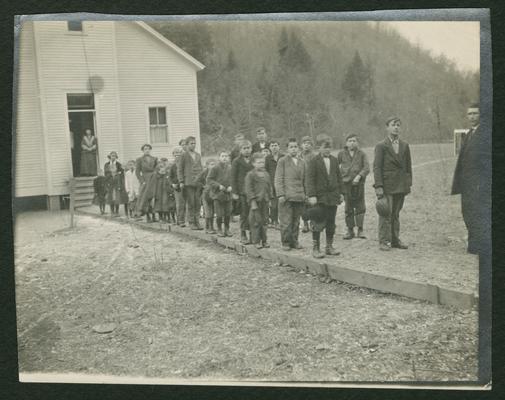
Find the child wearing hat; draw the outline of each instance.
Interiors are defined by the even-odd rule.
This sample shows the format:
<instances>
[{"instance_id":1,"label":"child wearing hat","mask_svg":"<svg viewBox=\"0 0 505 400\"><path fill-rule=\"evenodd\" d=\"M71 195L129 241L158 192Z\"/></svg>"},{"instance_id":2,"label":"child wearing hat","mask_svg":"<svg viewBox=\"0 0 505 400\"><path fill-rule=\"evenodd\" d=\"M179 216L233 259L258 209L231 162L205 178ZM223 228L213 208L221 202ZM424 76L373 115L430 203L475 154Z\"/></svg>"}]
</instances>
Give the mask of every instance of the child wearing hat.
<instances>
[{"instance_id":1,"label":"child wearing hat","mask_svg":"<svg viewBox=\"0 0 505 400\"><path fill-rule=\"evenodd\" d=\"M300 158L305 162L306 170L310 161L317 153L313 149L313 140L311 136L305 136L301 138ZM304 233L310 232L308 209L309 207L307 203L305 203L304 208L302 215L303 224L302 231Z\"/></svg>"},{"instance_id":2,"label":"child wearing hat","mask_svg":"<svg viewBox=\"0 0 505 400\"><path fill-rule=\"evenodd\" d=\"M322 258L326 255L339 255L340 253L333 248L333 242L335 230L335 222L337 207L343 201L342 190L342 179L339 168L337 158L331 155L331 141L329 137L324 137L319 140L319 153L309 162L306 180L307 195L309 198L309 204L314 207L319 211L311 216L311 222L313 242L313 249L312 253L314 258ZM325 229L326 237L326 242L325 255L320 251L320 234Z\"/></svg>"},{"instance_id":3,"label":"child wearing hat","mask_svg":"<svg viewBox=\"0 0 505 400\"><path fill-rule=\"evenodd\" d=\"M345 219L347 228L347 232L343 239L349 240L355 237L354 229L357 225L357 237L364 239L363 228L364 218L366 209L365 202L365 180L370 171L369 164L366 154L360 149L357 135L352 133L346 136L346 144L343 150L338 153L337 158L339 164L343 182L343 191L345 202Z\"/></svg>"},{"instance_id":4,"label":"child wearing hat","mask_svg":"<svg viewBox=\"0 0 505 400\"><path fill-rule=\"evenodd\" d=\"M152 177L156 171L156 167L158 163L158 159L150 154L152 147L150 144L144 144L141 148L143 155L136 160L136 164L135 173L140 184L138 201L137 202L137 212L144 216L145 213L147 222L154 222L156 221L153 209L153 202L156 188L155 181Z\"/></svg>"},{"instance_id":5,"label":"child wearing hat","mask_svg":"<svg viewBox=\"0 0 505 400\"><path fill-rule=\"evenodd\" d=\"M104 164L104 175L106 179L107 193L107 202L110 206L111 212L111 216L115 217L119 216L119 204L125 204L125 213L127 216L127 209L128 197L124 185L124 171L122 165L118 160L118 156L117 152L113 151L106 157L110 160Z\"/></svg>"},{"instance_id":6,"label":"child wearing hat","mask_svg":"<svg viewBox=\"0 0 505 400\"><path fill-rule=\"evenodd\" d=\"M155 186L154 207L153 211L157 213L160 221L166 222L170 222L170 212L175 206L175 200L174 191L171 185L169 171L168 158L161 158L157 164L155 176Z\"/></svg>"},{"instance_id":7,"label":"child wearing hat","mask_svg":"<svg viewBox=\"0 0 505 400\"><path fill-rule=\"evenodd\" d=\"M247 174L245 178L245 191L249 205L249 222L251 233L251 242L259 249L264 247L266 248L270 247L267 242L267 232L269 212L269 203L273 196L272 184L268 173L265 169L265 160L261 152L254 153L251 161L253 168Z\"/></svg>"},{"instance_id":8,"label":"child wearing hat","mask_svg":"<svg viewBox=\"0 0 505 400\"><path fill-rule=\"evenodd\" d=\"M214 210L216 214L217 230L218 236L222 237L233 236L230 232L230 219L232 210L231 191L232 193L231 178L231 169L229 161L230 157L228 151L222 151L219 156L219 161L209 172L207 176L207 183L210 187L210 196L213 200ZM223 223L224 221L224 232L222 229Z\"/></svg>"}]
</instances>

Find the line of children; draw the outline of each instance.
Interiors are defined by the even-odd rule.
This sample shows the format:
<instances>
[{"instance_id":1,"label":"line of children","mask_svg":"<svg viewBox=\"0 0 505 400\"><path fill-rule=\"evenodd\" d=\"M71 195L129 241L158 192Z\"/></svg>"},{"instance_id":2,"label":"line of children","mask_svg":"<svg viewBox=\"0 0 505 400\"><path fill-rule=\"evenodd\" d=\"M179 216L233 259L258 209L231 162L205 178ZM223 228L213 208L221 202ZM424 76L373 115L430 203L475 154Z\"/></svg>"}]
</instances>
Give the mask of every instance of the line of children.
<instances>
[{"instance_id":1,"label":"line of children","mask_svg":"<svg viewBox=\"0 0 505 400\"><path fill-rule=\"evenodd\" d=\"M200 155L195 150L196 141L194 137L189 137L173 150L174 163L170 165L166 158L158 159L150 155L151 145L142 146L143 156L134 161L129 161L125 173L117 159L117 153L111 152L105 167L105 179L95 178L95 192L103 192L103 185L107 190L106 200L111 206L111 213L117 216L119 204L125 204L125 213L131 217L140 213L146 216L148 222L156 221L155 212L161 221L185 226L186 205L190 228L201 229L199 223L199 209L203 205L205 219L205 232L223 237L232 236L230 229L234 200L240 204L240 240L242 244L254 244L257 248L268 247L267 232L269 221L275 225L280 218L282 248L286 250L302 248L299 242L300 218L304 223L303 231L312 230L313 244L312 253L315 258L340 254L333 247L337 206L345 199L347 233L343 239L355 238L354 227L358 227L357 237L363 238L364 202L364 182L370 170L365 153L359 149L357 135L347 135L345 148L335 158L331 153L331 140L327 136L318 141L319 152L314 152L312 137L303 136L300 148L296 139L289 139L285 156L279 150L279 141L273 140L267 144L265 135L262 130L258 135L262 140L255 145L262 149L251 155L252 146L250 141L244 140L236 144L240 154L230 163L230 152L221 151L218 160L208 160L203 169ZM326 246L323 253L320 247L321 231L326 231ZM104 214L104 206L100 205L100 211ZM213 226L215 216L217 232Z\"/></svg>"}]
</instances>

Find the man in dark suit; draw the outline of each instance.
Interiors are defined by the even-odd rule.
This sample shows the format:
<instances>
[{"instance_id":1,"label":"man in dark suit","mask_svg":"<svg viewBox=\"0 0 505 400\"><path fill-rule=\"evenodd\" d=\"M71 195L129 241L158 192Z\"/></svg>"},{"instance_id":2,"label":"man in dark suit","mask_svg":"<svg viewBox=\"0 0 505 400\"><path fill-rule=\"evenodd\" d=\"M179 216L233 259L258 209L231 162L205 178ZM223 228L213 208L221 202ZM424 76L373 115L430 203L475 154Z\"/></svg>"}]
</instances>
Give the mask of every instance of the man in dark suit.
<instances>
[{"instance_id":1,"label":"man in dark suit","mask_svg":"<svg viewBox=\"0 0 505 400\"><path fill-rule=\"evenodd\" d=\"M264 148L269 149L269 143L267 139L267 135L266 131L264 127L258 127L256 131L257 141L252 146L252 154L253 154L257 152L261 152Z\"/></svg>"},{"instance_id":2,"label":"man in dark suit","mask_svg":"<svg viewBox=\"0 0 505 400\"><path fill-rule=\"evenodd\" d=\"M373 168L374 176L374 186L377 198L387 197L389 208L389 217L379 216L379 242L381 250L388 251L391 247L401 249L406 249L409 247L400 241L399 237L400 227L399 214L403 206L405 197L410 191L412 183L412 170L410 150L408 143L400 140L401 126L401 120L397 117L391 117L386 120L387 137L375 146L375 156Z\"/></svg>"},{"instance_id":3,"label":"man in dark suit","mask_svg":"<svg viewBox=\"0 0 505 400\"><path fill-rule=\"evenodd\" d=\"M481 152L481 134L479 129L480 119L479 104L472 104L467 111L467 117L471 126L470 130L462 137L462 142L455 170L451 194L461 194L461 205L463 218L468 231L468 244L467 251L472 254L478 254L480 249L480 244L483 239L483 219L480 215L482 207L479 195L479 186L482 155Z\"/></svg>"},{"instance_id":4,"label":"man in dark suit","mask_svg":"<svg viewBox=\"0 0 505 400\"><path fill-rule=\"evenodd\" d=\"M336 157L331 155L331 141L329 137L324 137L319 141L318 146L321 152L312 158L308 164L306 180L306 188L309 204L314 208L319 210L311 218L311 224L313 240L313 251L312 253L315 258L323 258L324 254L320 250L320 234L323 229L326 233L326 244L325 255L340 255L333 247L333 242L335 230L335 222L337 207L343 200L342 190L343 184L339 166Z\"/></svg>"},{"instance_id":5,"label":"man in dark suit","mask_svg":"<svg viewBox=\"0 0 505 400\"><path fill-rule=\"evenodd\" d=\"M275 140L271 140L269 148L271 153L265 157L265 168L273 183L275 180L275 176L276 172L277 164L280 158L284 156L280 151L279 141ZM275 192L275 186L274 189L274 199L272 199L270 207L270 220L273 226L277 227L279 223L278 212L278 199Z\"/></svg>"}]
</instances>

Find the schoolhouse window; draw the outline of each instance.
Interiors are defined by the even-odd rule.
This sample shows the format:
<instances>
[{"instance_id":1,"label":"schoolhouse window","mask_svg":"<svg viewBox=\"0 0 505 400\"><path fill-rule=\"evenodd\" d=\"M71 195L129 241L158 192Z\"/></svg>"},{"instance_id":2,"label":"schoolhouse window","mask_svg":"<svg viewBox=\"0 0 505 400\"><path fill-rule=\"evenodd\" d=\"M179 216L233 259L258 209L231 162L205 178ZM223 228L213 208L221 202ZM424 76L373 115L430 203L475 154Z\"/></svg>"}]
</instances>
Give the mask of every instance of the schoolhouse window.
<instances>
[{"instance_id":1,"label":"schoolhouse window","mask_svg":"<svg viewBox=\"0 0 505 400\"><path fill-rule=\"evenodd\" d=\"M69 31L74 31L78 32L83 30L82 25L82 21L70 20L72 21L67 21L67 27Z\"/></svg>"},{"instance_id":2,"label":"schoolhouse window","mask_svg":"<svg viewBox=\"0 0 505 400\"><path fill-rule=\"evenodd\" d=\"M93 110L95 106L94 103L94 98L93 94L89 93L82 94L67 94L67 105L69 110Z\"/></svg>"},{"instance_id":3,"label":"schoolhouse window","mask_svg":"<svg viewBox=\"0 0 505 400\"><path fill-rule=\"evenodd\" d=\"M149 107L150 139L151 143L168 143L168 128L166 112L166 107Z\"/></svg>"}]
</instances>

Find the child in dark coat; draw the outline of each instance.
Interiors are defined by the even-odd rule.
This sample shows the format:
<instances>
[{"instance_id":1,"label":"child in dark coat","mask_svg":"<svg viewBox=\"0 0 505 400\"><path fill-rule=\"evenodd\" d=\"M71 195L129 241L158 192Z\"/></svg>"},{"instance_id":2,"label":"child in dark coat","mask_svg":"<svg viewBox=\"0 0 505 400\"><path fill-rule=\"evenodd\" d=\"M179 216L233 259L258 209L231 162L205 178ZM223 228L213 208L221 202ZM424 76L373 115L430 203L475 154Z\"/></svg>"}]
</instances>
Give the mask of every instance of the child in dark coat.
<instances>
[{"instance_id":1,"label":"child in dark coat","mask_svg":"<svg viewBox=\"0 0 505 400\"><path fill-rule=\"evenodd\" d=\"M224 151L220 153L219 161L209 172L207 176L207 183L210 187L210 196L213 200L214 207L214 211L216 215L217 229L218 236L223 237L232 236L229 230L230 226L230 219L232 211L232 203L231 194L232 190L231 181L231 169L229 161L230 157L228 152ZM224 233L222 229L223 219L224 221Z\"/></svg>"},{"instance_id":2,"label":"child in dark coat","mask_svg":"<svg viewBox=\"0 0 505 400\"><path fill-rule=\"evenodd\" d=\"M93 183L94 189L94 196L93 203L99 206L100 212L103 215L105 212L106 201L107 191L107 184L105 176L103 176L103 170L98 170L98 176L94 179Z\"/></svg>"},{"instance_id":3,"label":"child in dark coat","mask_svg":"<svg viewBox=\"0 0 505 400\"><path fill-rule=\"evenodd\" d=\"M201 199L203 205L205 221L205 233L212 234L218 233L214 230L214 209L213 200L210 196L210 191L211 187L207 182L207 178L210 170L215 166L216 161L214 159L210 159L206 161L205 167L202 172L198 175L197 181L203 189Z\"/></svg>"},{"instance_id":4,"label":"child in dark coat","mask_svg":"<svg viewBox=\"0 0 505 400\"><path fill-rule=\"evenodd\" d=\"M251 241L258 249L270 247L267 242L267 231L269 216L269 204L273 196L273 189L269 174L265 169L265 161L264 156L260 153L255 153L252 157L252 164L254 169L247 173L245 180L245 191L249 205L249 221L251 232Z\"/></svg>"},{"instance_id":5,"label":"child in dark coat","mask_svg":"<svg viewBox=\"0 0 505 400\"><path fill-rule=\"evenodd\" d=\"M250 244L251 242L247 235L247 231L250 230L249 223L249 203L247 200L245 189L245 177L248 172L254 168L250 160L251 152L251 142L244 140L240 146L240 156L233 161L231 167L232 199L240 202L240 226L241 236L240 240L242 244Z\"/></svg>"},{"instance_id":6,"label":"child in dark coat","mask_svg":"<svg viewBox=\"0 0 505 400\"><path fill-rule=\"evenodd\" d=\"M156 185L154 201L154 211L158 213L160 221L166 222L170 222L170 211L175 208L175 200L174 191L171 184L168 168L168 160L165 158L161 158L156 170Z\"/></svg>"}]
</instances>

